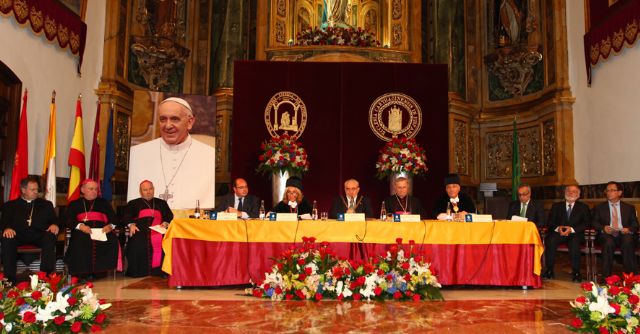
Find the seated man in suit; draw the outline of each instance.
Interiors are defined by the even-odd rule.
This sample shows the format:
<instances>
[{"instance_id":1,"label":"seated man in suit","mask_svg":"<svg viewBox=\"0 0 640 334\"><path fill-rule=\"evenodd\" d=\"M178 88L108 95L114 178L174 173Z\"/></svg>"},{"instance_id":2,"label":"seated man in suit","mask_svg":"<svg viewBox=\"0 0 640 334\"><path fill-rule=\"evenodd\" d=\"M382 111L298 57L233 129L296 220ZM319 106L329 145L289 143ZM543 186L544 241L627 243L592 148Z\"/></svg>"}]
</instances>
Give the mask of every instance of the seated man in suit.
<instances>
[{"instance_id":1,"label":"seated man in suit","mask_svg":"<svg viewBox=\"0 0 640 334\"><path fill-rule=\"evenodd\" d=\"M338 213L364 213L366 218L371 218L373 215L371 205L369 199L363 196L358 196L360 188L358 180L352 179L348 179L344 184L345 196L335 196L331 209L329 213L329 218L333 219L337 218Z\"/></svg>"},{"instance_id":2,"label":"seated man in suit","mask_svg":"<svg viewBox=\"0 0 640 334\"><path fill-rule=\"evenodd\" d=\"M17 261L17 250L20 245L36 245L42 249L41 257L40 270L47 273L55 272L56 252L56 241L59 230L53 204L45 199L38 198L38 180L32 177L28 177L20 180L21 197L5 203L1 208L0 230L2 230L1 251L4 273L9 282L16 283Z\"/></svg>"},{"instance_id":3,"label":"seated man in suit","mask_svg":"<svg viewBox=\"0 0 640 334\"><path fill-rule=\"evenodd\" d=\"M611 180L607 185L605 192L608 201L595 207L592 214L592 226L598 233L598 241L602 248L602 273L605 278L611 275L613 255L616 246L620 247L622 251L624 271L630 273L638 273L637 268L635 250L635 234L638 228L638 224L635 207L632 205L621 201L623 194L623 184Z\"/></svg>"},{"instance_id":4,"label":"seated man in suit","mask_svg":"<svg viewBox=\"0 0 640 334\"><path fill-rule=\"evenodd\" d=\"M530 221L535 223L537 227L545 227L545 217L543 203L536 200L531 199L531 187L525 183L519 186L517 191L519 200L510 203L507 213L507 219L510 219L514 215L526 218Z\"/></svg>"},{"instance_id":5,"label":"seated man in suit","mask_svg":"<svg viewBox=\"0 0 640 334\"><path fill-rule=\"evenodd\" d=\"M584 239L584 232L589 223L590 217L589 207L584 203L578 201L580 194L580 188L576 185L565 186L565 201L554 203L550 211L548 221L548 234L545 240L545 249L544 253L546 262L546 269L543 274L543 279L551 279L555 278L554 271L555 257L558 246L564 242L568 243L571 260L572 273L571 273L573 281L577 282L581 281L580 268L580 244Z\"/></svg>"},{"instance_id":6,"label":"seated man in suit","mask_svg":"<svg viewBox=\"0 0 640 334\"><path fill-rule=\"evenodd\" d=\"M259 212L260 201L258 197L249 194L249 188L247 182L241 178L237 178L233 184L233 192L225 196L221 202L217 204L214 210L216 212L235 212L239 218L245 219L252 218L258 218Z\"/></svg>"},{"instance_id":7,"label":"seated man in suit","mask_svg":"<svg viewBox=\"0 0 640 334\"><path fill-rule=\"evenodd\" d=\"M459 192L461 189L460 184L461 182L458 174L448 174L445 178L445 188L446 194L439 198L436 202L434 208L434 216L441 220L445 220L450 215L455 215L464 219L464 215L468 213L476 213L476 208L474 202L467 194Z\"/></svg>"},{"instance_id":8,"label":"seated man in suit","mask_svg":"<svg viewBox=\"0 0 640 334\"><path fill-rule=\"evenodd\" d=\"M385 199L385 206L387 214L417 214L421 216L421 219L426 219L426 213L419 198L409 195L410 189L408 178L403 177L399 177L394 180L394 190L395 194L390 196Z\"/></svg>"}]
</instances>

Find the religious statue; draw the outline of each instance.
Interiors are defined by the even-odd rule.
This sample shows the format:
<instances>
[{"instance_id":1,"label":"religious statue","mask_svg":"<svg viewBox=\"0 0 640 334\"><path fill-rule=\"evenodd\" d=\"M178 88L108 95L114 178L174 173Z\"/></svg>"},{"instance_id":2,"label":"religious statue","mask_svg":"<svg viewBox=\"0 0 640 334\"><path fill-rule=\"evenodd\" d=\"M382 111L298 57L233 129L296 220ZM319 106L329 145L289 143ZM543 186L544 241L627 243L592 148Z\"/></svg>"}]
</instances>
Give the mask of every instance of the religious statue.
<instances>
[{"instance_id":1,"label":"religious statue","mask_svg":"<svg viewBox=\"0 0 640 334\"><path fill-rule=\"evenodd\" d=\"M324 0L324 9L322 19L322 28L331 27L338 27L345 28L352 27L349 23L351 14L351 0Z\"/></svg>"},{"instance_id":2,"label":"religious statue","mask_svg":"<svg viewBox=\"0 0 640 334\"><path fill-rule=\"evenodd\" d=\"M522 13L518 7L514 0L502 0L500 6L499 14L500 16L500 23L506 34L509 39L509 44L517 44L519 41L522 19Z\"/></svg>"},{"instance_id":3,"label":"religious statue","mask_svg":"<svg viewBox=\"0 0 640 334\"><path fill-rule=\"evenodd\" d=\"M402 113L400 109L396 106L395 105L390 109L389 113L388 126L389 132L396 133L400 132L402 129Z\"/></svg>"}]
</instances>

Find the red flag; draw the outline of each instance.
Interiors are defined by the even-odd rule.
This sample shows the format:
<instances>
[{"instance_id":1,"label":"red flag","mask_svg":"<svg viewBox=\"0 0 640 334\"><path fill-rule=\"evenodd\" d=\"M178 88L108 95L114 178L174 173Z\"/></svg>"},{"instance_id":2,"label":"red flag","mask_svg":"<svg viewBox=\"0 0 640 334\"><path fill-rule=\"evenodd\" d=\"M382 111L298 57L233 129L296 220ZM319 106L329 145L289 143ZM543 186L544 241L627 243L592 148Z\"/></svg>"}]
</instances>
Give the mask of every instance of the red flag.
<instances>
[{"instance_id":1,"label":"red flag","mask_svg":"<svg viewBox=\"0 0 640 334\"><path fill-rule=\"evenodd\" d=\"M20 118L18 138L17 146L14 159L10 195L9 199L12 200L21 196L20 182L22 179L28 176L28 138L27 115L27 90L24 91L22 109Z\"/></svg>"},{"instance_id":2,"label":"red flag","mask_svg":"<svg viewBox=\"0 0 640 334\"><path fill-rule=\"evenodd\" d=\"M84 151L83 122L82 115L81 100L79 96L77 101L74 133L69 155L68 163L71 167L69 182L68 197L68 202L78 199L80 195L80 182L86 178L86 173Z\"/></svg>"},{"instance_id":3,"label":"red flag","mask_svg":"<svg viewBox=\"0 0 640 334\"><path fill-rule=\"evenodd\" d=\"M96 181L100 180L99 174L100 170L100 147L99 140L100 118L100 103L98 103L97 106L96 118L95 122L90 160L89 174L88 177Z\"/></svg>"}]
</instances>

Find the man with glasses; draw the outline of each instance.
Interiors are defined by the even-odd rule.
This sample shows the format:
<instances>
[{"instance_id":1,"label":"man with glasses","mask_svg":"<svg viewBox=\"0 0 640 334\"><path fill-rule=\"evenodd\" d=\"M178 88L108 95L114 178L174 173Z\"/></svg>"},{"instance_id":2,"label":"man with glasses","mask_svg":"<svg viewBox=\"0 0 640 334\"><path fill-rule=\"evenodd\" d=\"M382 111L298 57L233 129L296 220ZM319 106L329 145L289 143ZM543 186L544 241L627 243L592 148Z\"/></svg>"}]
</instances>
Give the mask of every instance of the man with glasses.
<instances>
[{"instance_id":1,"label":"man with glasses","mask_svg":"<svg viewBox=\"0 0 640 334\"><path fill-rule=\"evenodd\" d=\"M535 223L537 227L544 227L546 222L544 212L543 203L535 200L531 199L531 188L528 184L523 184L518 187L517 193L519 200L511 202L508 209L507 216L508 219L515 215L520 217L527 218L527 220Z\"/></svg>"},{"instance_id":2,"label":"man with glasses","mask_svg":"<svg viewBox=\"0 0 640 334\"><path fill-rule=\"evenodd\" d=\"M238 217L243 219L254 218L258 218L259 212L260 201L258 197L249 194L249 188L247 182L241 178L237 178L233 184L233 192L225 196L216 206L214 210L216 212L222 212L237 213Z\"/></svg>"},{"instance_id":3,"label":"man with glasses","mask_svg":"<svg viewBox=\"0 0 640 334\"><path fill-rule=\"evenodd\" d=\"M368 198L360 195L359 194L360 189L358 180L350 179L344 182L344 186L345 196L339 196L335 197L329 214L329 218L333 219L337 218L338 213L364 213L366 218L372 218L373 214L370 202Z\"/></svg>"},{"instance_id":4,"label":"man with glasses","mask_svg":"<svg viewBox=\"0 0 640 334\"><path fill-rule=\"evenodd\" d=\"M590 216L589 207L584 203L578 201L580 194L580 188L576 185L570 185L565 188L565 201L554 203L549 214L548 223L548 234L545 240L545 249L544 253L546 262L546 269L543 275L543 279L551 279L555 278L554 271L555 257L558 246L562 243L568 243L572 270L571 274L573 282L579 282L582 280L580 272L580 245L584 238L584 232L590 221Z\"/></svg>"},{"instance_id":5,"label":"man with glasses","mask_svg":"<svg viewBox=\"0 0 640 334\"><path fill-rule=\"evenodd\" d=\"M602 248L602 274L604 278L611 276L612 270L613 255L616 247L620 247L622 253L623 259L624 272L631 273L638 273L635 252L635 241L638 224L635 207L632 205L621 201L623 194L623 186L620 182L611 181L607 183L605 194L607 198L607 202L602 203L595 207L593 211L592 224L593 228L598 232L598 241Z\"/></svg>"}]
</instances>

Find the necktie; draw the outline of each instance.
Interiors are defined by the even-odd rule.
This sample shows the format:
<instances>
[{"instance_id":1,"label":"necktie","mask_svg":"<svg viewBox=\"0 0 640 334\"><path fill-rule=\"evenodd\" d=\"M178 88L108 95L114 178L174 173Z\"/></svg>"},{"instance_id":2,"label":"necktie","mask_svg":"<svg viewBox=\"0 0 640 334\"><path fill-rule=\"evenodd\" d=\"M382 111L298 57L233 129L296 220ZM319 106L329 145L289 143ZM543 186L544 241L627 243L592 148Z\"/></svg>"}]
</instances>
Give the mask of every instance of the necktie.
<instances>
[{"instance_id":1,"label":"necktie","mask_svg":"<svg viewBox=\"0 0 640 334\"><path fill-rule=\"evenodd\" d=\"M527 203L522 203L520 212L520 216L522 217L526 217Z\"/></svg>"},{"instance_id":2,"label":"necktie","mask_svg":"<svg viewBox=\"0 0 640 334\"><path fill-rule=\"evenodd\" d=\"M243 211L243 198L239 198L237 210L239 211Z\"/></svg>"},{"instance_id":3,"label":"necktie","mask_svg":"<svg viewBox=\"0 0 640 334\"><path fill-rule=\"evenodd\" d=\"M571 219L570 218L571 213L572 209L572 204L568 204L567 213L567 220Z\"/></svg>"},{"instance_id":4,"label":"necktie","mask_svg":"<svg viewBox=\"0 0 640 334\"><path fill-rule=\"evenodd\" d=\"M354 200L353 198L349 198L349 209L353 209L354 207Z\"/></svg>"},{"instance_id":5,"label":"necktie","mask_svg":"<svg viewBox=\"0 0 640 334\"><path fill-rule=\"evenodd\" d=\"M620 225L620 220L618 216L617 203L613 203L612 206L612 227L618 230L621 230L622 228L621 223Z\"/></svg>"}]
</instances>

